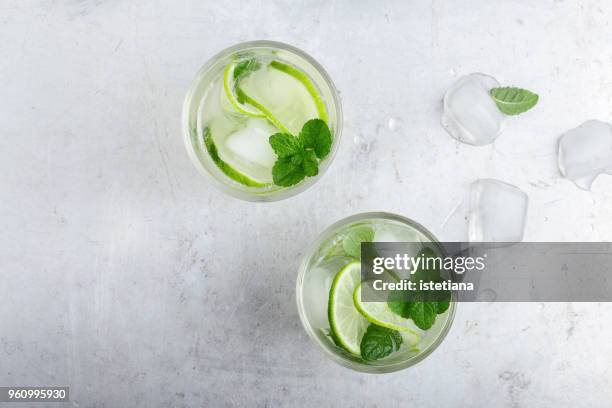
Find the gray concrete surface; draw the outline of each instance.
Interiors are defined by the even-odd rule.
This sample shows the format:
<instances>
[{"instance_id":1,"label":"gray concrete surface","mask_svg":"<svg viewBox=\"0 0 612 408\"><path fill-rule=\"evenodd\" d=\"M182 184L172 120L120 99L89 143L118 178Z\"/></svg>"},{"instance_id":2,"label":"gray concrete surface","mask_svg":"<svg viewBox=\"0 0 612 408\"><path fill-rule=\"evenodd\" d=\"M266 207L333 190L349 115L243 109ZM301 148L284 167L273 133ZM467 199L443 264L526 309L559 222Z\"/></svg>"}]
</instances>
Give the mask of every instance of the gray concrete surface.
<instances>
[{"instance_id":1,"label":"gray concrete surface","mask_svg":"<svg viewBox=\"0 0 612 408\"><path fill-rule=\"evenodd\" d=\"M589 194L561 178L555 163L557 136L589 118L612 120L611 31L612 3L604 1L296 1L0 1L0 342L0 385L70 385L73 407L269 407L296 406L535 407L609 407L612 394L611 304L461 304L450 336L436 352L414 368L394 374L374 376L351 372L327 360L307 337L296 314L294 286L298 261L307 243L332 222L356 212L375 210L393 211L421 222L443 239L461 237L463 224L441 226L475 177L493 177L518 185L531 196L526 240L595 241L612 239L612 176L602 176ZM326 175L311 190L285 201L268 204L244 203L215 191L196 171L183 148L180 119L182 99L194 74L209 57L224 47L251 39L271 39L291 43L314 55L328 70L341 91L346 125L338 156ZM490 73L504 83L538 91L542 101L536 109L511 122L493 146L478 148L457 144L439 125L442 93L458 76L475 71ZM387 124L391 118L398 124L392 131Z\"/></svg>"}]
</instances>

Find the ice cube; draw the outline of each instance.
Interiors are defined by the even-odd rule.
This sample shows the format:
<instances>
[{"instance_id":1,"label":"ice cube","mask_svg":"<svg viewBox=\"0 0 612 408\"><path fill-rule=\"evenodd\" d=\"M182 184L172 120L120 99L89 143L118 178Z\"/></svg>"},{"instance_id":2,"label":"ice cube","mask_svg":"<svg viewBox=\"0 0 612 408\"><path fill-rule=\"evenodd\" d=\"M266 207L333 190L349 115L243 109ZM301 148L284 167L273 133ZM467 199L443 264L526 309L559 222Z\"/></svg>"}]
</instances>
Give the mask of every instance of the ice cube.
<instances>
[{"instance_id":1,"label":"ice cube","mask_svg":"<svg viewBox=\"0 0 612 408\"><path fill-rule=\"evenodd\" d=\"M272 183L272 168L277 158L269 142L269 138L272 134L277 133L276 128L269 124L265 119L251 118L246 121L243 127L240 127L236 132L229 134L219 150L220 157L232 167L249 177L257 181L264 183Z\"/></svg>"},{"instance_id":2,"label":"ice cube","mask_svg":"<svg viewBox=\"0 0 612 408\"><path fill-rule=\"evenodd\" d=\"M232 153L242 158L246 161L265 167L271 168L276 160L276 156L269 142L269 137L273 134L277 132L275 128L262 119L250 119L246 121L245 126L236 132L229 135L226 140L226 146Z\"/></svg>"},{"instance_id":3,"label":"ice cube","mask_svg":"<svg viewBox=\"0 0 612 408\"><path fill-rule=\"evenodd\" d=\"M468 219L468 238L470 242L522 242L526 221L528 202L528 195L517 187L507 183L492 179L480 179L472 182L470 197L470 211Z\"/></svg>"},{"instance_id":4,"label":"ice cube","mask_svg":"<svg viewBox=\"0 0 612 408\"><path fill-rule=\"evenodd\" d=\"M612 125L598 120L590 120L577 127L568 131L559 138L558 165L561 172L565 177L571 180L581 189L590 190L592 183L599 174L603 173L612 174Z\"/></svg>"},{"instance_id":5,"label":"ice cube","mask_svg":"<svg viewBox=\"0 0 612 408\"><path fill-rule=\"evenodd\" d=\"M500 86L498 81L491 76L479 73L474 73L461 78L451 86L445 94L443 102L443 112L441 124L451 136L464 143L475 145L484 145L492 143L499 135L504 127L505 116L498 108L490 94L491 89Z\"/></svg>"}]
</instances>

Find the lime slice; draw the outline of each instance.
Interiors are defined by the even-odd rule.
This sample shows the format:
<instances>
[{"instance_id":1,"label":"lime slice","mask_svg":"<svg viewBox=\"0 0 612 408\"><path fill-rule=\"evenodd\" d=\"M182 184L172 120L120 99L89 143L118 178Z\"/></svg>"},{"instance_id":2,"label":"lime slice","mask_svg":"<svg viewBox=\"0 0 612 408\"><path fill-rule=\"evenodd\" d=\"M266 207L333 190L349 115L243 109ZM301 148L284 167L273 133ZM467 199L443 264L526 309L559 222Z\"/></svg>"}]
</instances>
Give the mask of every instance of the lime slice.
<instances>
[{"instance_id":1,"label":"lime slice","mask_svg":"<svg viewBox=\"0 0 612 408\"><path fill-rule=\"evenodd\" d=\"M231 103L234 108L239 112L248 116L255 117L264 117L264 116L259 109L242 104L239 102L235 94L236 89L234 77L234 71L237 63L230 63L225 67L223 76L224 82L223 84L226 96Z\"/></svg>"},{"instance_id":2,"label":"lime slice","mask_svg":"<svg viewBox=\"0 0 612 408\"><path fill-rule=\"evenodd\" d=\"M341 346L349 352L356 355L360 355L360 343L369 323L356 308L353 299L353 295L356 287L360 284L361 276L361 266L359 262L352 262L339 271L334 278L330 291L328 307L328 317L331 329L336 339Z\"/></svg>"},{"instance_id":3,"label":"lime slice","mask_svg":"<svg viewBox=\"0 0 612 408\"><path fill-rule=\"evenodd\" d=\"M272 112L256 100L245 93L238 86L234 77L234 73L237 63L229 63L224 70L224 88L226 96L234 108L239 112L251 117L265 118L283 133L291 133L287 129L272 113ZM240 102L237 95L240 95L240 99L247 103L244 104Z\"/></svg>"},{"instance_id":4,"label":"lime slice","mask_svg":"<svg viewBox=\"0 0 612 408\"><path fill-rule=\"evenodd\" d=\"M232 160L231 156L222 160L220 157L216 163L227 176L240 183L250 187L264 187L270 185L272 181L267 179L259 178L255 175L246 173L243 169L241 171L242 163L237 161Z\"/></svg>"},{"instance_id":5,"label":"lime slice","mask_svg":"<svg viewBox=\"0 0 612 408\"><path fill-rule=\"evenodd\" d=\"M353 295L354 305L363 316L371 323L391 329L400 331L405 335L404 338L410 344L416 344L419 342L421 330L415 325L411 319L406 319L393 312L389 307L387 302L376 302L370 301L368 302L362 301L362 291L374 291L370 282L364 282L358 284L355 289ZM370 299L375 299L377 293L372 293Z\"/></svg>"},{"instance_id":6,"label":"lime slice","mask_svg":"<svg viewBox=\"0 0 612 408\"><path fill-rule=\"evenodd\" d=\"M270 67L271 67L290 75L303 84L313 99L320 119L328 123L328 116L325 104L316 87L309 77L302 71L292 66L273 59L270 63Z\"/></svg>"},{"instance_id":7,"label":"lime slice","mask_svg":"<svg viewBox=\"0 0 612 408\"><path fill-rule=\"evenodd\" d=\"M208 128L206 127L204 137L205 146L211 158L223 173L237 182L250 187L264 187L268 184L254 179L244 174L238 170L230 163L220 158L217 147L214 142L211 136Z\"/></svg>"}]
</instances>

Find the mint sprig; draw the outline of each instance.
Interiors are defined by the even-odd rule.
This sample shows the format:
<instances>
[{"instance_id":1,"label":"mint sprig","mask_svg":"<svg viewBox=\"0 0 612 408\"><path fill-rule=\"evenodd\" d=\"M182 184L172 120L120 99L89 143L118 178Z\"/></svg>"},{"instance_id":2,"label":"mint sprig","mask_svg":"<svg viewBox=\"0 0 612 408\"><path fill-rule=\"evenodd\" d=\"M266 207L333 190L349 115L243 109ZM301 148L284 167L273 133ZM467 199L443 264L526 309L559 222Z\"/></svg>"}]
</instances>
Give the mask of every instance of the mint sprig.
<instances>
[{"instance_id":1,"label":"mint sprig","mask_svg":"<svg viewBox=\"0 0 612 408\"><path fill-rule=\"evenodd\" d=\"M380 359L390 355L393 351L398 351L403 340L401 335L398 331L379 326L370 323L361 341L360 346L361 357L367 361L372 361Z\"/></svg>"},{"instance_id":2,"label":"mint sprig","mask_svg":"<svg viewBox=\"0 0 612 408\"><path fill-rule=\"evenodd\" d=\"M316 176L318 174L319 162L329 154L332 142L331 133L326 123L320 119L311 119L304 124L298 138L288 133L277 133L270 136L269 141L272 148L278 157L272 169L272 173L274 184L285 187L289 187L298 183L306 177Z\"/></svg>"},{"instance_id":3,"label":"mint sprig","mask_svg":"<svg viewBox=\"0 0 612 408\"><path fill-rule=\"evenodd\" d=\"M513 87L498 87L490 90L490 93L500 111L507 115L517 115L526 112L535 106L539 99L538 95L530 91L524 89Z\"/></svg>"}]
</instances>

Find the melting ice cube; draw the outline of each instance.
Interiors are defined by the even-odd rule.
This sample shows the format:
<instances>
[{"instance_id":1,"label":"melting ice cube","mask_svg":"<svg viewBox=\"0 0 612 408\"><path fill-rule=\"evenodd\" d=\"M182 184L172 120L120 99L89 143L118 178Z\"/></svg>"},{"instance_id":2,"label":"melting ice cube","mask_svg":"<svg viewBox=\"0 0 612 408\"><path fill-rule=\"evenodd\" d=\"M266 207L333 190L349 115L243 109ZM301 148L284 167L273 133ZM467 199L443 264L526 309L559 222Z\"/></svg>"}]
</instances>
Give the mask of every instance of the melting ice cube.
<instances>
[{"instance_id":1,"label":"melting ice cube","mask_svg":"<svg viewBox=\"0 0 612 408\"><path fill-rule=\"evenodd\" d=\"M528 204L528 195L516 186L493 179L479 179L472 183L471 188L468 237L470 242L520 242L523 237L526 220Z\"/></svg>"},{"instance_id":2,"label":"melting ice cube","mask_svg":"<svg viewBox=\"0 0 612 408\"><path fill-rule=\"evenodd\" d=\"M570 130L561 136L559 142L558 161L559 169L564 176L572 181L581 189L590 190L592 183L599 174L603 173L612 174L612 125L598 120L590 120L575 128Z\"/></svg>"},{"instance_id":3,"label":"melting ice cube","mask_svg":"<svg viewBox=\"0 0 612 408\"><path fill-rule=\"evenodd\" d=\"M504 127L505 116L498 108L490 94L491 89L500 86L498 81L493 77L479 73L473 73L459 79L446 93L444 97L444 109L441 124L451 136L462 142L473 145L484 145L492 143L499 135Z\"/></svg>"}]
</instances>

